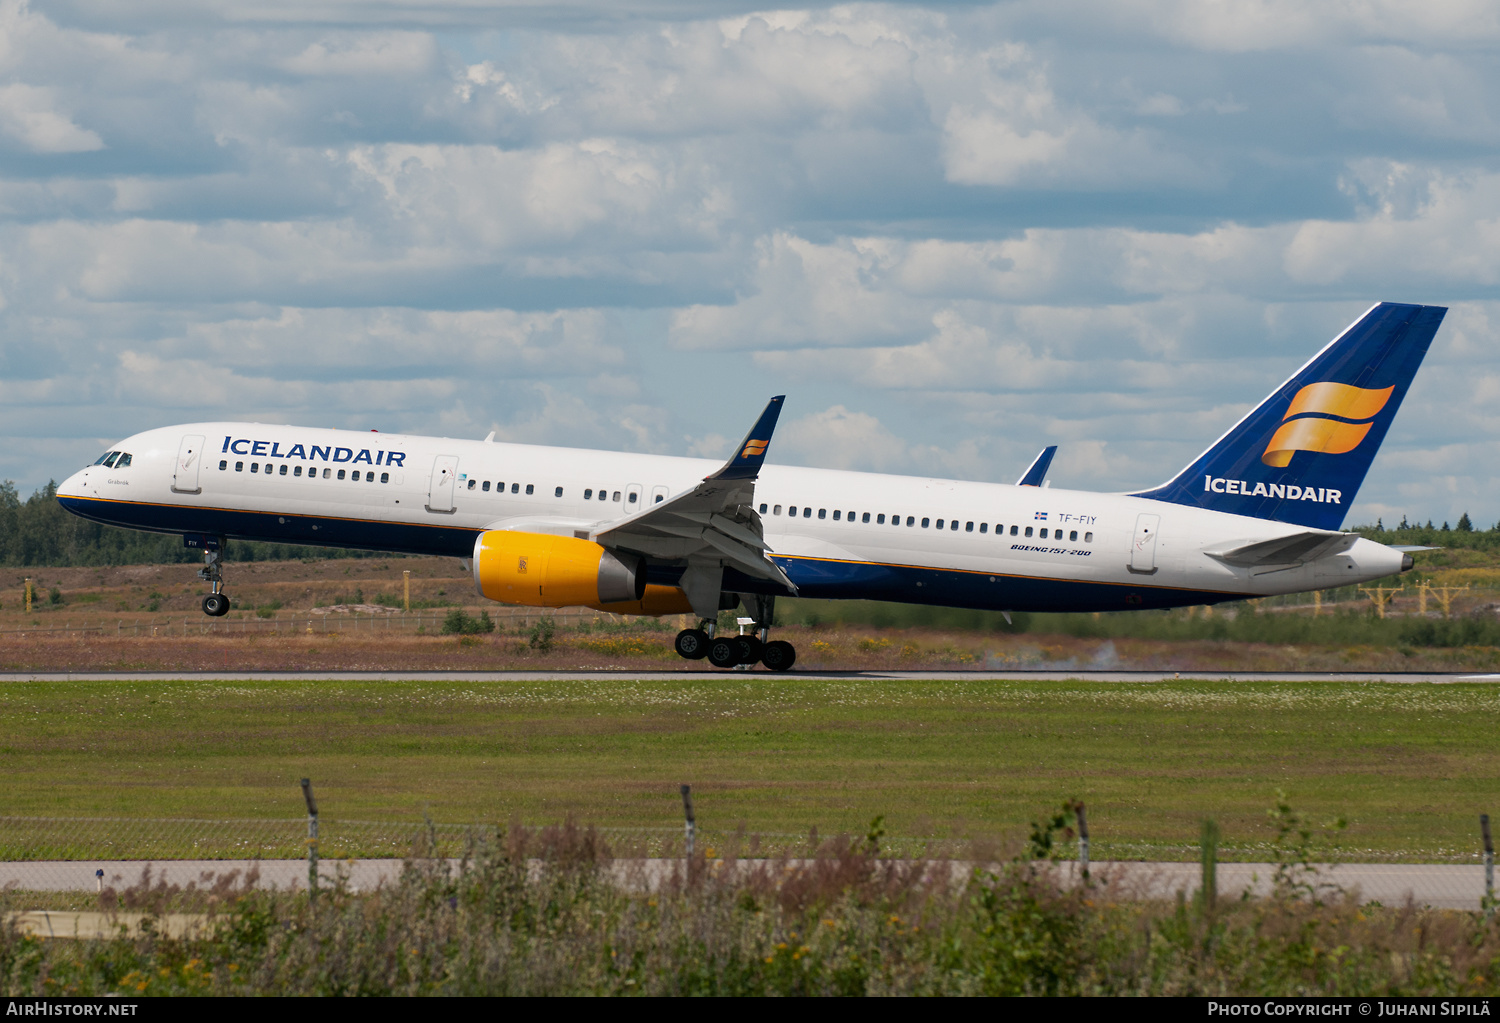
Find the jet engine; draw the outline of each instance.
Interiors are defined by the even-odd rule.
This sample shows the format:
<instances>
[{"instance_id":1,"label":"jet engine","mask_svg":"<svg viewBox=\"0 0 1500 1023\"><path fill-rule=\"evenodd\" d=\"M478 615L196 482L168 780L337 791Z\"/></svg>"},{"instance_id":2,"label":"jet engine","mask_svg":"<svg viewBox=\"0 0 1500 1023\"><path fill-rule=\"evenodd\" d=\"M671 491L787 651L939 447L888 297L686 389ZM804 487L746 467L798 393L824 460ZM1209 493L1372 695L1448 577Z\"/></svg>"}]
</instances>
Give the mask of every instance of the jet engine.
<instances>
[{"instance_id":1,"label":"jet engine","mask_svg":"<svg viewBox=\"0 0 1500 1023\"><path fill-rule=\"evenodd\" d=\"M643 560L627 554L617 554L587 539L505 530L490 530L480 534L475 543L472 566L476 586L480 595L499 602L541 607L596 606L642 601L646 591L646 575Z\"/></svg>"}]
</instances>

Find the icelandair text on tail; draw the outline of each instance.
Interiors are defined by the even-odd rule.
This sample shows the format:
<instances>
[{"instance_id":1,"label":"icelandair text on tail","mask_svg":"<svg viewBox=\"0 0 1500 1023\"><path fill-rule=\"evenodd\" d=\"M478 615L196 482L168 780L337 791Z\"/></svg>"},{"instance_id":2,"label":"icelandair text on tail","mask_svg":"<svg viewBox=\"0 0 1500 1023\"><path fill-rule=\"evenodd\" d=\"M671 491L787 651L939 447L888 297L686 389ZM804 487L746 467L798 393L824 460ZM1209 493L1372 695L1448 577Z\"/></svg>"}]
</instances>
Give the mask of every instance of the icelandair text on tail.
<instances>
[{"instance_id":1,"label":"icelandair text on tail","mask_svg":"<svg viewBox=\"0 0 1500 1023\"><path fill-rule=\"evenodd\" d=\"M1205 476L1205 491L1209 492L1247 496L1260 496L1284 499L1341 504L1341 490L1299 486L1291 484L1269 484L1258 482L1252 485L1247 481Z\"/></svg>"}]
</instances>

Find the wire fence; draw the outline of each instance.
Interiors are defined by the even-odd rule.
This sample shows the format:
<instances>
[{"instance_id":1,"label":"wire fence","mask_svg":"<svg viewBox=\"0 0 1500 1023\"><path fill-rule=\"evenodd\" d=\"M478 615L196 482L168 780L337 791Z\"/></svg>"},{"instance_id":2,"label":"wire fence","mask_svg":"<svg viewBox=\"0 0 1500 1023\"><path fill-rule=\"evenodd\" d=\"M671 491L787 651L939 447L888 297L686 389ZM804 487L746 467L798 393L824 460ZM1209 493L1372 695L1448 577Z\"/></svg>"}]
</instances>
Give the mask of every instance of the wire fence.
<instances>
[{"instance_id":1,"label":"wire fence","mask_svg":"<svg viewBox=\"0 0 1500 1023\"><path fill-rule=\"evenodd\" d=\"M0 888L14 901L28 893L90 893L165 885L201 889L228 882L286 889L308 886L309 819L277 819L0 816ZM1292 871L1310 892L1357 892L1362 900L1469 910L1483 909L1492 873L1477 847L1467 861L1430 864L1349 861L1303 865L1270 859L1273 848L1224 849L1215 884L1222 896L1269 894L1279 872ZM378 822L318 818L316 846L320 884L344 883L360 891L395 882L412 861L457 861L501 837L499 826L414 821ZM592 827L624 878L633 864L664 874L691 849L710 862L730 863L766 857L817 857L860 836L821 839L816 835L702 828L694 826ZM1145 898L1172 898L1179 891L1189 894L1203 882L1197 848L1182 847L1181 858L1160 859L1167 850L1095 843L1095 851L1115 858L1095 858L1091 873ZM883 838L881 854L894 859L940 861L958 869L960 877L992 856L1002 859L1013 853L994 848L976 862L980 846L950 840ZM1060 846L1050 867L1063 885L1079 883L1086 865ZM546 829L532 829L545 846Z\"/></svg>"}]
</instances>

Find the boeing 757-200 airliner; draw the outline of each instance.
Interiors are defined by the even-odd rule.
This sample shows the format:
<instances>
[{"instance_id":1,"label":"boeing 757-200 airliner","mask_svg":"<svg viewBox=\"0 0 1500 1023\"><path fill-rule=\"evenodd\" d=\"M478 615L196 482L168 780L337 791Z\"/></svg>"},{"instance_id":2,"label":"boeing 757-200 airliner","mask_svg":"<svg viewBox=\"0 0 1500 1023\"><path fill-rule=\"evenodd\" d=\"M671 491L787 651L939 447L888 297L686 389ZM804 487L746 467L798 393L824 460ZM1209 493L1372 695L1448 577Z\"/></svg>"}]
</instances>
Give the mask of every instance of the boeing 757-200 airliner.
<instances>
[{"instance_id":1,"label":"boeing 757-200 airliner","mask_svg":"<svg viewBox=\"0 0 1500 1023\"><path fill-rule=\"evenodd\" d=\"M229 422L200 423L149 430L125 439L58 488L66 509L102 523L181 535L205 554L206 614L227 613L219 554L227 537L467 558L480 595L495 601L541 607L583 606L642 616L693 612L702 622L677 636L678 653L723 667L756 663L786 671L796 658L790 643L768 639L777 595L912 602L1003 611L1099 611L1196 605L1365 582L1412 568L1410 554L1339 529L1446 311L1440 307L1378 303L1177 475L1157 488L1122 495L1042 487L1052 450L1048 448L1016 486L772 465L765 460L784 397L775 396L726 464L677 457ZM714 636L717 612L744 604L759 626L752 636Z\"/></svg>"}]
</instances>

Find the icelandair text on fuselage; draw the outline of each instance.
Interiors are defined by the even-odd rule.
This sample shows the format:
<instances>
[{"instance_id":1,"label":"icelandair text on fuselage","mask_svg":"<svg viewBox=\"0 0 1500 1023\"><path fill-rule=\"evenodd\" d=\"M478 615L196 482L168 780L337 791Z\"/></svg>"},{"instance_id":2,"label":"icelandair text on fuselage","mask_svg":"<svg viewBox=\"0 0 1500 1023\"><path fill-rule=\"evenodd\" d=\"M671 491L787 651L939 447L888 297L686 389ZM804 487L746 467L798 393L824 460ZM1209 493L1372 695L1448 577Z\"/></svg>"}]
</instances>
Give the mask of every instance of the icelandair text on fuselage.
<instances>
[{"instance_id":1,"label":"icelandair text on fuselage","mask_svg":"<svg viewBox=\"0 0 1500 1023\"><path fill-rule=\"evenodd\" d=\"M279 442L230 437L226 436L221 453L311 461L318 460L337 463L357 463L404 467L405 452L377 450L363 449L357 450L346 447L294 444L286 451L280 451Z\"/></svg>"},{"instance_id":2,"label":"icelandair text on fuselage","mask_svg":"<svg viewBox=\"0 0 1500 1023\"><path fill-rule=\"evenodd\" d=\"M1248 481L1205 476L1205 491L1214 493L1237 494L1244 496L1262 496L1325 503L1341 504L1341 490L1328 488L1302 487L1294 485L1255 483L1253 489Z\"/></svg>"},{"instance_id":3,"label":"icelandair text on fuselage","mask_svg":"<svg viewBox=\"0 0 1500 1023\"><path fill-rule=\"evenodd\" d=\"M1281 1003L1271 1000L1261 1003L1221 1003L1211 1000L1208 1005L1208 1016L1350 1016L1353 1012L1353 1005L1349 1003L1336 1004L1323 1002L1297 1003ZM1467 1003L1431 1002L1414 1004L1401 1002L1395 1003L1375 1001L1373 1015L1370 1001L1364 1001L1359 1007L1359 1015L1379 1017L1396 1016L1491 1016L1488 1002L1476 1001Z\"/></svg>"}]
</instances>

